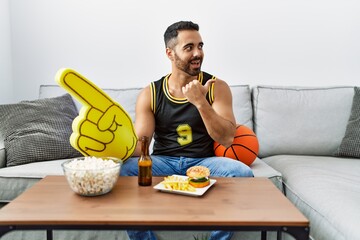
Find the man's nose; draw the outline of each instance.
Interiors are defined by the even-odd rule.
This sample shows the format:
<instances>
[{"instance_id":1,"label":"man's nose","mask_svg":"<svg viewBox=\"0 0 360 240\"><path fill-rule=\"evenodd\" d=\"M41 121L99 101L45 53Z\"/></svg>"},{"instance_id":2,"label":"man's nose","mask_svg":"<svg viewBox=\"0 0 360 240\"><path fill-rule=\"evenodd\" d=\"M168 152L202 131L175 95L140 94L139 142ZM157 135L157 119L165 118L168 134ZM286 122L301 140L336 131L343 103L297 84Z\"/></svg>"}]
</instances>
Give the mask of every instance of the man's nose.
<instances>
[{"instance_id":1,"label":"man's nose","mask_svg":"<svg viewBox=\"0 0 360 240\"><path fill-rule=\"evenodd\" d=\"M193 52L193 56L196 57L201 56L202 53L200 49L195 49Z\"/></svg>"}]
</instances>

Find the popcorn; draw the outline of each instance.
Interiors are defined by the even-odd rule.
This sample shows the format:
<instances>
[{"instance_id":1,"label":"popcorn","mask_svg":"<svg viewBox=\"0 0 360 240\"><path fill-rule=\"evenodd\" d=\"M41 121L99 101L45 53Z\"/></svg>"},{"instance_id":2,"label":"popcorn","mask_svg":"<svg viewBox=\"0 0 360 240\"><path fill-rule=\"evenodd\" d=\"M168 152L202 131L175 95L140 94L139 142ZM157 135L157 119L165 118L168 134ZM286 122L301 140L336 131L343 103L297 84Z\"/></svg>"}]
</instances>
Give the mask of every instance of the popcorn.
<instances>
[{"instance_id":1,"label":"popcorn","mask_svg":"<svg viewBox=\"0 0 360 240\"><path fill-rule=\"evenodd\" d=\"M104 194L110 191L115 184L118 178L120 171L120 164L113 161L100 158L92 157L83 157L85 158L74 159L64 163L63 166L64 172L71 188L77 193L81 195L90 196L94 196Z\"/></svg>"}]
</instances>

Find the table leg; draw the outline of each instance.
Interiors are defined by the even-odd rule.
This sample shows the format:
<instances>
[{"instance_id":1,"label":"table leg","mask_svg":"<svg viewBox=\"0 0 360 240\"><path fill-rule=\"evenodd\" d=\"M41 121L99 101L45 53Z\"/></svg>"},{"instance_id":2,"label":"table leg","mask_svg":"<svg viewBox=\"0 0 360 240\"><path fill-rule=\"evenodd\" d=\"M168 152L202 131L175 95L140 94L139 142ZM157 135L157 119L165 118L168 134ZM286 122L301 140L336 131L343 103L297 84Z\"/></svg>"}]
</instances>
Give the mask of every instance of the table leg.
<instances>
[{"instance_id":1,"label":"table leg","mask_svg":"<svg viewBox=\"0 0 360 240\"><path fill-rule=\"evenodd\" d=\"M307 227L308 228L291 227L283 227L282 230L282 232L285 232L291 235L296 239L301 239L308 240L309 238L309 233L310 229Z\"/></svg>"},{"instance_id":2,"label":"table leg","mask_svg":"<svg viewBox=\"0 0 360 240\"><path fill-rule=\"evenodd\" d=\"M267 231L261 231L261 240L266 240L267 238Z\"/></svg>"},{"instance_id":3,"label":"table leg","mask_svg":"<svg viewBox=\"0 0 360 240\"><path fill-rule=\"evenodd\" d=\"M14 230L12 226L7 226L9 227L1 227L0 230L0 238L9 232Z\"/></svg>"},{"instance_id":4,"label":"table leg","mask_svg":"<svg viewBox=\"0 0 360 240\"><path fill-rule=\"evenodd\" d=\"M47 231L46 229L47 239L48 240L53 240L53 231L48 229Z\"/></svg>"}]
</instances>

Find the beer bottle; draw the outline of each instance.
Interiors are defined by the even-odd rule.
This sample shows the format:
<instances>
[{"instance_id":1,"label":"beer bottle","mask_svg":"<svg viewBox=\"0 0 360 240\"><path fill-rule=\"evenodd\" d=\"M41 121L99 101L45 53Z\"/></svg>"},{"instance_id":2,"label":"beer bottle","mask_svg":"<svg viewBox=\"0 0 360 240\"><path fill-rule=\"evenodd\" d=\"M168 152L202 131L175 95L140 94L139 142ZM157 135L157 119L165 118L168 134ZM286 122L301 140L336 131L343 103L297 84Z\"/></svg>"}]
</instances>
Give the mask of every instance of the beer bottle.
<instances>
[{"instance_id":1,"label":"beer bottle","mask_svg":"<svg viewBox=\"0 0 360 240\"><path fill-rule=\"evenodd\" d=\"M149 154L149 139L147 136L143 136L140 140L141 144L141 154L138 161L138 184L141 186L151 186L152 182L152 160Z\"/></svg>"}]
</instances>

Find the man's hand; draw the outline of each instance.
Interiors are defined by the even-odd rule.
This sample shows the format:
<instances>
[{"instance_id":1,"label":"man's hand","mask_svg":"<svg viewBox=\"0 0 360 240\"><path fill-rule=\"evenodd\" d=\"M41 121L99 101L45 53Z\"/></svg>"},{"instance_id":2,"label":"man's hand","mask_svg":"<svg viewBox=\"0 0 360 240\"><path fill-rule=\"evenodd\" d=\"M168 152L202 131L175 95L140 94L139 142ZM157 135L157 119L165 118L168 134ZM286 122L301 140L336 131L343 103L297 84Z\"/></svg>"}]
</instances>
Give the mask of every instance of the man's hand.
<instances>
[{"instance_id":1,"label":"man's hand","mask_svg":"<svg viewBox=\"0 0 360 240\"><path fill-rule=\"evenodd\" d=\"M236 128L235 119L232 108L232 97L230 89L226 83L220 79L216 80L216 86L214 94L216 95L211 106L206 99L206 95L208 91L211 84L215 82L215 78L210 80L208 80L204 86L197 80L193 80L182 88L182 91L184 95L188 100L191 103L198 109L206 128L208 133L213 140L227 147L231 145L233 141Z\"/></svg>"},{"instance_id":2,"label":"man's hand","mask_svg":"<svg viewBox=\"0 0 360 240\"><path fill-rule=\"evenodd\" d=\"M83 104L78 117L75 118L72 126L73 132L70 138L70 144L76 149L86 156L111 156L120 158L124 160L131 156L135 149L137 141L137 137L135 133L133 124L131 119L124 109L93 83L75 71L70 69L62 69L57 72L56 79L57 83L66 90L74 97Z\"/></svg>"},{"instance_id":3,"label":"man's hand","mask_svg":"<svg viewBox=\"0 0 360 240\"><path fill-rule=\"evenodd\" d=\"M206 98L205 97L209 89L210 85L214 82L215 82L215 79L211 79L207 81L205 85L202 85L198 80L194 80L182 87L182 92L189 102L198 107L205 102L206 102Z\"/></svg>"}]
</instances>

